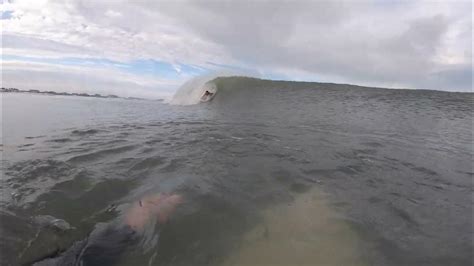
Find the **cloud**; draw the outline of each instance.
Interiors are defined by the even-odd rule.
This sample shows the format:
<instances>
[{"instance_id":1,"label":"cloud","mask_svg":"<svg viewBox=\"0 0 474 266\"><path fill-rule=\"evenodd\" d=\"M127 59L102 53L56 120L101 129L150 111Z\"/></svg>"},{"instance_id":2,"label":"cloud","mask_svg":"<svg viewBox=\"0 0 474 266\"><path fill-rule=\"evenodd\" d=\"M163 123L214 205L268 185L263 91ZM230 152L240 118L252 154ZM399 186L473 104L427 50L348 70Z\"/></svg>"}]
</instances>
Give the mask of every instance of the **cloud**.
<instances>
[{"instance_id":1,"label":"cloud","mask_svg":"<svg viewBox=\"0 0 474 266\"><path fill-rule=\"evenodd\" d=\"M50 90L62 92L81 92L107 94L117 94L125 97L168 98L173 95L175 88L187 79L177 80L172 80L152 78L147 78L141 75L137 76L117 69L95 65L90 65L86 67L74 65L63 65L35 62L28 62L10 60L2 63L2 86L30 89ZM160 91L155 89L160 87Z\"/></svg>"},{"instance_id":2,"label":"cloud","mask_svg":"<svg viewBox=\"0 0 474 266\"><path fill-rule=\"evenodd\" d=\"M105 13L106 16L109 17L113 18L122 17L122 14L119 12L112 10L107 10Z\"/></svg>"},{"instance_id":3,"label":"cloud","mask_svg":"<svg viewBox=\"0 0 474 266\"><path fill-rule=\"evenodd\" d=\"M461 10L470 5L460 2L449 5L402 2L397 6L374 5L368 2L353 4L317 2L286 2L276 5L268 0L250 4L246 1L237 3L222 2L205 5L194 4L184 9L177 6L170 11L183 21L183 26L190 27L208 40L219 44L243 64L259 67L261 69L286 69L311 73L315 76L334 76L340 79L361 84L380 84L385 86L436 89L446 89L441 84L433 83L430 77L444 69L457 69L462 66L470 69L471 39L467 37L465 42L455 50L446 40L447 35L464 27L469 29L470 9ZM467 80L461 84L457 78L448 88L459 90L468 90L472 84ZM460 61L454 64L437 60L449 51Z\"/></svg>"},{"instance_id":4,"label":"cloud","mask_svg":"<svg viewBox=\"0 0 474 266\"><path fill-rule=\"evenodd\" d=\"M132 65L139 60L152 60L169 63L174 69L178 78L168 81L176 83L182 82L185 76L202 74L184 66L211 71L219 70L223 66L258 73L263 77L298 80L331 81L381 86L468 91L472 90L472 4L468 1L427 2L423 1L382 1L378 0L337 2L301 1L130 1L121 0L100 2L90 0L52 1L34 1L18 0L4 5L3 11L8 13L7 19L3 20L3 54L44 58L76 58L108 60L127 66L136 79L150 80L148 72L141 76ZM154 90L170 90L159 86L158 81ZM80 76L90 75L88 68ZM165 78L158 72L156 80ZM7 80L20 77L12 74ZM125 82L117 76L115 82Z\"/></svg>"}]
</instances>

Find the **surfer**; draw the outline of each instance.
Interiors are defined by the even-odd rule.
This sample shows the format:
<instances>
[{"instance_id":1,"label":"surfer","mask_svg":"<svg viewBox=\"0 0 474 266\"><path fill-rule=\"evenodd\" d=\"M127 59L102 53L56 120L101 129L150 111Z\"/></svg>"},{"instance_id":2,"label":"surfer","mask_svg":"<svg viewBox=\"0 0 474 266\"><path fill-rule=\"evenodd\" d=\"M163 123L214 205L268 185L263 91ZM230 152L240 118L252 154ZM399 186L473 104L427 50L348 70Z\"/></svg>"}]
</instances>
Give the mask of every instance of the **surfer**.
<instances>
[{"instance_id":1,"label":"surfer","mask_svg":"<svg viewBox=\"0 0 474 266\"><path fill-rule=\"evenodd\" d=\"M147 225L154 226L153 221L157 220L158 224L165 224L175 209L183 200L182 196L175 194L168 195L156 194L147 196L136 202L125 212L122 221L117 221L110 224L104 224L97 226L88 237L84 240L74 243L72 247L60 254L56 254L41 259L32 265L39 266L74 265L94 266L100 266L115 265L120 258L120 254L130 246L138 243L141 235Z\"/></svg>"},{"instance_id":2,"label":"surfer","mask_svg":"<svg viewBox=\"0 0 474 266\"><path fill-rule=\"evenodd\" d=\"M204 94L201 97L200 101L203 102L207 102L211 100L212 100L213 97L215 93L209 92L211 91L206 90Z\"/></svg>"}]
</instances>

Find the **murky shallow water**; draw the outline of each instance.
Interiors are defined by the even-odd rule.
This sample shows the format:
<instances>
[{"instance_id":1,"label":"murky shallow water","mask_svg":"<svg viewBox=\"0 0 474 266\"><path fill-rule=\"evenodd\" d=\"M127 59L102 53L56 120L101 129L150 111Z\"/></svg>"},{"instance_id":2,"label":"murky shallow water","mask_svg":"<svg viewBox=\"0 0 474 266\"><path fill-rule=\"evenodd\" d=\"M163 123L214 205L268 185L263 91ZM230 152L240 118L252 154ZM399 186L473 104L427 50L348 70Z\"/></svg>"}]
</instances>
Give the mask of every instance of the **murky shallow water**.
<instances>
[{"instance_id":1,"label":"murky shallow water","mask_svg":"<svg viewBox=\"0 0 474 266\"><path fill-rule=\"evenodd\" d=\"M2 266L30 262L51 253L69 248L74 242L86 238L97 224L116 221L131 202L149 193L179 193L186 199L166 224L147 232L142 243L124 253L118 265L472 265L472 94L444 93L439 92L378 90L285 83L223 83L213 103L193 106L172 106L156 102L58 97L18 94L2 94L3 114L1 232ZM72 227L67 231L42 226L37 220L45 215L64 220Z\"/></svg>"},{"instance_id":2,"label":"murky shallow water","mask_svg":"<svg viewBox=\"0 0 474 266\"><path fill-rule=\"evenodd\" d=\"M369 265L364 261L363 250L358 250L361 240L357 233L345 219L330 207L325 196L315 188L296 197L291 203L277 205L262 211L262 221L256 227L245 233L239 247L226 260L222 265Z\"/></svg>"}]
</instances>

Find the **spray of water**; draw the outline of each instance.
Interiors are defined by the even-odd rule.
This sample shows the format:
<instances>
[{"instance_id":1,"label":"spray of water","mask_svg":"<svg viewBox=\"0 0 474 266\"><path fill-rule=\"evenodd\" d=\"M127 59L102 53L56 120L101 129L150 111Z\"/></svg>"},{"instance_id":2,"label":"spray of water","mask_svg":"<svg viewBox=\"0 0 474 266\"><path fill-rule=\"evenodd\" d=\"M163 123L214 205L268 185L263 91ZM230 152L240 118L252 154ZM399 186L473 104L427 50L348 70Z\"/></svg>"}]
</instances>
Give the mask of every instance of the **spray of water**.
<instances>
[{"instance_id":1,"label":"spray of water","mask_svg":"<svg viewBox=\"0 0 474 266\"><path fill-rule=\"evenodd\" d=\"M188 81L181 86L175 94L169 103L176 105L190 105L199 103L202 96L207 89L211 92L216 92L217 90L216 86L211 81L217 77L216 75L209 75L207 76L202 76L196 77Z\"/></svg>"},{"instance_id":2,"label":"spray of water","mask_svg":"<svg viewBox=\"0 0 474 266\"><path fill-rule=\"evenodd\" d=\"M195 77L185 83L180 87L172 98L168 103L175 105L191 105L200 103L200 100L206 90L212 93L217 93L218 88L212 81L218 77L241 76L258 76L254 73L233 71L231 72L229 71L225 72L222 71Z\"/></svg>"}]
</instances>

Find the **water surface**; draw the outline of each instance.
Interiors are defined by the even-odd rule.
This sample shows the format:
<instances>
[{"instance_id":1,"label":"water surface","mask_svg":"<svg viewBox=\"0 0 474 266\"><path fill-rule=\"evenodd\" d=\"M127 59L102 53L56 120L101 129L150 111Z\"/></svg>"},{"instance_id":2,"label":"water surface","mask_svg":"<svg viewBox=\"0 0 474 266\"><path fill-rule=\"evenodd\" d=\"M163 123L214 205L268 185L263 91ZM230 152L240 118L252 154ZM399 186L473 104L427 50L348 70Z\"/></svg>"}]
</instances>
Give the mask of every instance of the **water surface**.
<instances>
[{"instance_id":1,"label":"water surface","mask_svg":"<svg viewBox=\"0 0 474 266\"><path fill-rule=\"evenodd\" d=\"M148 193L173 192L182 194L186 200L166 225L150 233L148 242L123 255L120 265L279 265L343 265L472 265L472 124L473 94L426 91L388 90L328 84L275 82L236 78L215 80L219 92L211 103L186 106L170 105L154 101L68 97L8 93L2 94L2 130L1 234L2 266L27 263L52 252L68 248L72 243L86 237L99 222L107 223L116 219L129 203ZM49 215L67 221L74 229L61 232L47 230L34 221L40 215Z\"/></svg>"}]
</instances>

